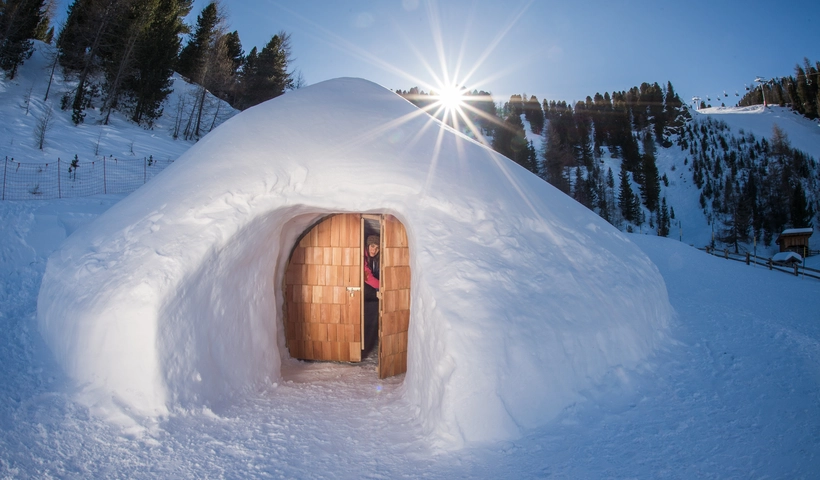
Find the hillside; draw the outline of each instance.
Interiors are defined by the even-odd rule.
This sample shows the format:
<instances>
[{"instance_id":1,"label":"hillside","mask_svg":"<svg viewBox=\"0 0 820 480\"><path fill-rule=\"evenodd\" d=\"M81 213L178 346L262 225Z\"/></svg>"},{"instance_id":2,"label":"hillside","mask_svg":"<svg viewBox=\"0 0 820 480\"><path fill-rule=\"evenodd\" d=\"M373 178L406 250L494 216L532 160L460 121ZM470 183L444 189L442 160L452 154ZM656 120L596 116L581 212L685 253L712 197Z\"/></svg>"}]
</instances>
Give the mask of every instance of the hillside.
<instances>
[{"instance_id":1,"label":"hillside","mask_svg":"<svg viewBox=\"0 0 820 480\"><path fill-rule=\"evenodd\" d=\"M708 127L718 122L726 125L723 134L728 139L738 139L750 134L760 140L771 139L774 127L782 129L792 147L806 153L815 159L820 159L820 129L816 123L782 107L756 107L722 107L693 111L693 128ZM658 161L659 173L669 178L669 187L661 186L683 227L683 241L698 246L703 246L710 242L713 230L703 209L699 204L699 196L702 191L693 181L692 153L678 147L671 147L667 149L659 149ZM820 178L820 171L815 164L812 168L807 183L807 194L814 200L815 206L820 198L817 182ZM762 246L758 243L758 252L771 253L776 252L776 245ZM820 249L820 236L815 235L812 239L812 249ZM719 230L720 217L715 213L715 231ZM752 242L742 242L745 249L753 250ZM678 238L679 232L674 228L669 237Z\"/></svg>"},{"instance_id":2,"label":"hillside","mask_svg":"<svg viewBox=\"0 0 820 480\"><path fill-rule=\"evenodd\" d=\"M791 189L799 184L815 214L820 213L820 170L816 160L820 158L820 125L786 108L754 106L750 107L725 107L690 110L691 120L687 121L680 132L668 135L666 148L654 142L654 154L660 186L659 198L665 199L672 215L668 237L699 247L711 244L719 248L734 248L734 243L726 241L726 230L733 217L730 207L736 204L751 175L762 183L760 196L756 200L760 208L772 209L775 202L772 192L784 192L779 202L783 210L790 209ZM605 145L595 154L598 160L592 168L585 167L579 159L564 177L570 182L567 193L582 202L589 201L588 207L612 221L619 229L654 235L658 233L658 213L640 204L643 222L626 221L620 213L618 174L625 162L623 151ZM739 251L757 251L759 256L769 257L777 251L774 241L781 230L790 226L789 212L783 211L779 222L765 223L763 211L756 220L748 219L748 238L737 241ZM527 139L543 154L550 135L533 133L530 124L522 114ZM782 159L773 160L772 139L775 127L782 132L786 154ZM632 191L639 195L641 186L632 173L629 178ZM603 180L608 170L612 171L615 181L613 186L607 186ZM820 235L814 235L811 240L811 250L820 250ZM645 138L649 132L645 129L630 132L637 139ZM582 175L584 189L592 190L592 194L580 192L578 174ZM566 149L576 151L582 147L570 140ZM640 151L641 158L645 155L646 141ZM786 170L782 179L778 178L779 169ZM733 186L731 192L725 191L727 182Z\"/></svg>"},{"instance_id":3,"label":"hillside","mask_svg":"<svg viewBox=\"0 0 820 480\"><path fill-rule=\"evenodd\" d=\"M25 163L54 163L58 158L69 163L76 155L81 165L111 157L122 160L140 160L151 157L157 161L172 162L196 142L175 137L189 116L195 88L176 74L174 78L173 92L166 101L163 114L149 130L127 120L125 116L115 110L108 125L102 125L99 111L93 108L88 110L84 123L75 126L71 120L71 112L60 109L61 98L77 85L73 80L64 78L60 67L53 70L54 46L35 41L35 51L19 70L15 78L9 81L0 70L0 116L3 120L0 126L0 161L6 158ZM209 95L206 115L208 128L217 126L237 112L227 104ZM42 150L38 129L47 121ZM100 105L97 97L95 105Z\"/></svg>"},{"instance_id":4,"label":"hillside","mask_svg":"<svg viewBox=\"0 0 820 480\"><path fill-rule=\"evenodd\" d=\"M75 156L81 166L104 159L124 164L130 162L152 162L156 172L177 158L195 143L191 140L183 140L181 133L191 114L192 97L196 88L176 75L174 79L174 90L165 103L164 112L152 129L145 129L128 121L124 115L114 112L109 125L102 125L98 111L90 109L84 123L76 126L71 122L70 112L59 109L60 99L74 87L74 81L64 79L58 67L51 78L54 47L37 41L34 55L21 68L13 82L0 76L0 114L5 119L0 128L0 159L29 164L53 165L60 158L61 175L69 175L68 166ZM669 223L669 237L697 246L709 245L714 237L719 248L725 215L714 209L714 199L708 199L705 209L700 198L705 186L696 184L691 152L680 147L680 135L670 135L672 147L656 147L657 176L668 179L659 186L674 217ZM721 125L721 134L731 143L751 134L757 139L770 139L775 125L783 131L792 148L804 152L814 160L820 158L820 128L818 124L782 107L723 107L691 110L691 129ZM644 233L657 233L658 216L642 206L644 222L626 222L610 213L613 223L621 229ZM215 127L238 112L211 95L206 112L208 128ZM820 213L819 171L814 163L803 183L809 203ZM623 158L604 147L599 158L601 175L611 168L616 180ZM544 136L533 134L526 119L521 115L522 122L526 125L526 137L539 152L544 152ZM766 246L762 234L758 236L757 252L763 256L771 255L776 249L768 233ZM113 191L131 191L155 173L136 175L134 182ZM608 191L609 209L617 208L617 183L614 191ZM739 242L740 250L755 250L754 240ZM5 198L36 198L25 191ZM812 249L820 249L820 234L812 238ZM633 178L631 184L636 193L641 188ZM714 187L722 185L721 179L716 179ZM7 174L6 182L10 183L11 174ZM91 170L79 168L84 174ZM78 187L77 192L87 191Z\"/></svg>"}]
</instances>

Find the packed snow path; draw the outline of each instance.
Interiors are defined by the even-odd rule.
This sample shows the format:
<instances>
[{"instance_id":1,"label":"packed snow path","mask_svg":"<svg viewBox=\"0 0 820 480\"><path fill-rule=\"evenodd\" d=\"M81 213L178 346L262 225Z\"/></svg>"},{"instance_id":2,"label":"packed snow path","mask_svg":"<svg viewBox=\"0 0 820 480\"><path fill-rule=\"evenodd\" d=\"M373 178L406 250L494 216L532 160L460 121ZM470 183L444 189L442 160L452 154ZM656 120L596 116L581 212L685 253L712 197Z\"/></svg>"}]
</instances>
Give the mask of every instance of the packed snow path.
<instances>
[{"instance_id":1,"label":"packed snow path","mask_svg":"<svg viewBox=\"0 0 820 480\"><path fill-rule=\"evenodd\" d=\"M178 411L158 422L136 418L142 428L123 428L99 420L77 401L37 333L35 315L37 292L47 256L67 234L95 217L119 199L111 196L56 201L0 203L0 426L0 477L7 478L390 478L413 477L444 478L592 478L613 477L672 478L811 478L820 470L820 326L817 317L820 282L800 279L712 257L675 241L635 235L630 237L649 255L663 274L677 317L670 333L675 342L652 358L648 367L637 372L613 370L604 385L589 391L555 421L513 442L473 445L458 451L440 451L420 435L412 412L399 400L403 377L378 381L372 362L360 367L319 363L287 363L282 383L248 393L231 405L198 411Z\"/></svg>"}]
</instances>

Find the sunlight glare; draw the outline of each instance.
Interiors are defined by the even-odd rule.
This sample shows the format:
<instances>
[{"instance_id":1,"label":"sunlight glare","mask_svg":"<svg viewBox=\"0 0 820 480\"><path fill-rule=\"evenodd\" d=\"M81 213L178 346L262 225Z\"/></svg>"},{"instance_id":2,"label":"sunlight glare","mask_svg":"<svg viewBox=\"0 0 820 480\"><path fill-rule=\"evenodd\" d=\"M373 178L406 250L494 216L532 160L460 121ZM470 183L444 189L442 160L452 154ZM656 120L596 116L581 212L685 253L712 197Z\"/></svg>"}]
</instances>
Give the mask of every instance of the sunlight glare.
<instances>
[{"instance_id":1,"label":"sunlight glare","mask_svg":"<svg viewBox=\"0 0 820 480\"><path fill-rule=\"evenodd\" d=\"M440 88L435 97L440 105L446 110L450 111L459 109L463 106L464 98L464 89L455 85L445 85Z\"/></svg>"}]
</instances>

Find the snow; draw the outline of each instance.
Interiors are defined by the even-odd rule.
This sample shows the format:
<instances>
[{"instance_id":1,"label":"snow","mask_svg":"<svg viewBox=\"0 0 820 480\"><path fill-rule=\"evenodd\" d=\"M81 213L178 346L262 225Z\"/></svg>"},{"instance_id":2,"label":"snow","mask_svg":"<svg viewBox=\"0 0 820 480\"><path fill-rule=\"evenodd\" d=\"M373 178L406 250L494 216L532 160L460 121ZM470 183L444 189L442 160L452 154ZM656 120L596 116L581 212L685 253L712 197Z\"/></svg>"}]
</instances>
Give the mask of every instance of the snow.
<instances>
[{"instance_id":1,"label":"snow","mask_svg":"<svg viewBox=\"0 0 820 480\"><path fill-rule=\"evenodd\" d=\"M813 228L809 227L810 228L795 228L783 230L784 231L780 234L783 235L802 234L809 233L813 233Z\"/></svg>"},{"instance_id":2,"label":"snow","mask_svg":"<svg viewBox=\"0 0 820 480\"><path fill-rule=\"evenodd\" d=\"M93 414L75 396L76 389L57 364L37 332L36 299L47 258L73 229L82 229L123 197L111 195L73 199L0 203L0 215L12 228L0 229L0 455L0 476L6 478L171 478L304 478L418 477L431 478L812 478L820 468L820 325L816 321L818 280L800 278L708 255L677 241L644 235L628 236L658 266L676 314L670 325L669 341L636 370L614 369L544 426L526 430L519 439L467 445L459 450L441 450L430 443L403 392L402 377L378 381L374 362L355 367L341 364L284 362L282 381L247 391L235 403L179 410L156 420L140 419L142 429L124 430Z\"/></svg>"},{"instance_id":3,"label":"snow","mask_svg":"<svg viewBox=\"0 0 820 480\"><path fill-rule=\"evenodd\" d=\"M38 300L39 329L57 361L80 388L85 403L121 422L164 416L178 410L236 403L245 393L281 381L281 365L289 360L281 327L281 285L288 254L298 237L319 218L333 212L385 212L397 216L407 228L413 274L407 372L400 397L410 404L430 441L448 447L520 437L525 430L545 424L614 369L636 369L663 342L672 313L663 281L653 264L621 233L586 209L505 158L430 118L391 91L361 79L336 79L293 92L232 118L198 143L152 181L117 204L85 228L76 231L49 259Z\"/></svg>"},{"instance_id":4,"label":"snow","mask_svg":"<svg viewBox=\"0 0 820 480\"><path fill-rule=\"evenodd\" d=\"M772 262L779 264L794 263L794 262L801 263L803 262L803 257L795 252L779 252L771 258Z\"/></svg>"},{"instance_id":5,"label":"snow","mask_svg":"<svg viewBox=\"0 0 820 480\"><path fill-rule=\"evenodd\" d=\"M587 219L574 207L523 181L515 169L486 156L479 164L500 167L480 175L520 181L521 192L539 191L530 210L501 203L514 196L491 188L480 199L459 197L476 171L437 180L358 169L359 177L334 170L327 175L354 182L347 191L319 198L315 169L282 174L302 158L276 158L283 168L229 157L237 169L283 173L268 185L279 185L295 202L247 220L272 205L252 186L263 177L246 178L234 195L186 197L181 193L221 182L201 174L169 186L150 191L191 208L173 224L169 205L161 209L165 219L144 216L130 225L113 217L140 210L122 194L58 200L0 202L0 453L1 478L269 478L273 477L580 478L813 478L820 469L820 327L816 321L818 283L814 279L781 274L704 254L686 244L709 240L696 207L682 233L683 243L647 235L626 235L644 253L623 246L643 264L647 255L662 277L654 276L674 311L658 347L632 365L615 365L585 382L577 381L578 364L545 366L534 374L574 383L571 396L544 395L544 385L512 374L524 361L515 358L517 341L541 356L549 348L573 353L570 336L561 345L539 341L550 329L526 320L551 316L568 277L574 281L591 255L583 224L566 219ZM122 400L140 396L132 391L116 397L66 374L72 367L59 362L39 331L37 301L49 256L81 254L95 260L74 278L80 283L113 269L126 282L169 280L162 300L183 296L189 304L163 306L213 323L217 306L227 318L237 306L225 304L239 273L225 270L225 263L265 250L249 237L292 213L297 216L273 236L272 249L288 243L305 224L331 210L335 201L369 192L372 181L393 181L392 189L429 188L410 207L390 196L356 200L346 211L372 206L374 211L396 212L403 207L414 253L414 326L425 322L415 346L416 375L426 372L441 382L427 391L429 398L446 404L464 383L443 383L442 371L458 377L466 367L499 382L486 396L527 402L544 411L541 423L521 424L513 437L459 443L442 434L455 414L442 411L439 431L413 396L411 374L379 381L372 360L357 366L292 361L279 341L266 377L250 383L218 386L212 377L232 375L240 361L219 350L222 331L187 330L189 351L201 355L198 385L210 380L209 391L189 390L173 378L160 381L176 394L162 404L165 415L151 415ZM537 207L551 235L541 242L564 240L557 253L541 249L510 267L512 261L536 243L523 226L497 217L531 215ZM531 342L500 328L489 332L505 345L469 358L464 344L491 328L493 314L531 331ZM49 148L64 144L66 155L83 146L91 156L98 126L66 126L54 127ZM0 81L0 108L4 119L19 117L19 97L32 77L20 76L16 82ZM118 269L117 245L147 252L157 274ZM111 283L78 292L65 306L67 315L79 304L94 313ZM24 143L34 125L21 129L17 120L0 122L1 144L16 147ZM144 155L157 154L152 142L165 143L174 158L190 144L167 140L167 130L146 131ZM799 121L782 125L791 142L811 145L816 124ZM770 137L776 109L758 111L759 136ZM142 299L127 297L110 313L143 321L132 309ZM124 155L136 132L123 121L117 134ZM575 348L574 362L601 359L596 347ZM717 112L736 132L741 123L748 112ZM464 284L473 288L469 308L458 312L451 304L465 300ZM612 290L625 276L607 272L599 280ZM522 289L492 301L498 286L519 285ZM672 150L659 149L659 161L682 162ZM105 238L98 229L113 223L122 229ZM692 177L679 164L671 183ZM209 243L196 234L220 238L204 255L199 251ZM429 343L450 356L437 364ZM191 272L198 255L213 263ZM252 259L242 277L262 271ZM558 264L528 263L542 254ZM200 228L177 240L171 233ZM401 128L388 141L404 141ZM287 122L268 121L270 132ZM680 217L687 209L670 201ZM569 275L554 279L568 263ZM223 220L230 215L243 217L229 224ZM148 194L131 195L151 204ZM96 240L83 246L75 237ZM330 118L320 128L335 129ZM242 134L236 148L249 143ZM148 241L164 229L168 235ZM422 264L429 273L418 279ZM272 312L260 307L254 316ZM119 335L114 325L107 338ZM71 235L70 248L61 245Z\"/></svg>"}]
</instances>

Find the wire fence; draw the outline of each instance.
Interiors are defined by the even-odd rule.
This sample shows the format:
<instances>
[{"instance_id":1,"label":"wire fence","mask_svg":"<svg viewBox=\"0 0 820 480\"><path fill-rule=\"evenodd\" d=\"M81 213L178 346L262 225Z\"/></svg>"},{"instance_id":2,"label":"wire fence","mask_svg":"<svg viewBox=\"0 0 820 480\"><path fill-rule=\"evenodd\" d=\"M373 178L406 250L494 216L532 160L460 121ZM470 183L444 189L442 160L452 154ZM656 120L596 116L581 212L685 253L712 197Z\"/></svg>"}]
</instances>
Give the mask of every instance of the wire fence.
<instances>
[{"instance_id":1,"label":"wire fence","mask_svg":"<svg viewBox=\"0 0 820 480\"><path fill-rule=\"evenodd\" d=\"M58 159L51 163L22 163L6 156L2 168L2 191L0 195L2 200L23 200L80 197L98 194L129 193L140 187L172 163L174 160L157 160L150 156L142 159L118 159L112 156L88 162L81 162L76 158L70 161Z\"/></svg>"}]
</instances>

